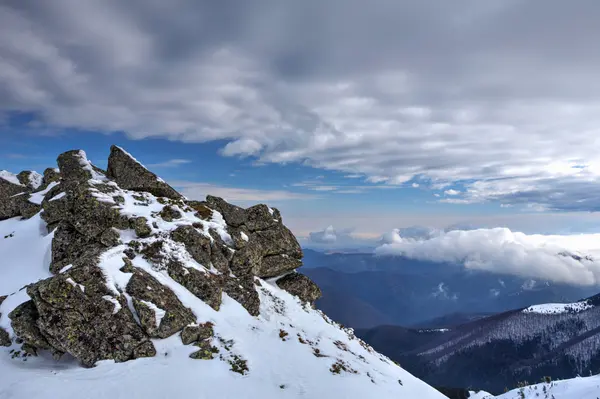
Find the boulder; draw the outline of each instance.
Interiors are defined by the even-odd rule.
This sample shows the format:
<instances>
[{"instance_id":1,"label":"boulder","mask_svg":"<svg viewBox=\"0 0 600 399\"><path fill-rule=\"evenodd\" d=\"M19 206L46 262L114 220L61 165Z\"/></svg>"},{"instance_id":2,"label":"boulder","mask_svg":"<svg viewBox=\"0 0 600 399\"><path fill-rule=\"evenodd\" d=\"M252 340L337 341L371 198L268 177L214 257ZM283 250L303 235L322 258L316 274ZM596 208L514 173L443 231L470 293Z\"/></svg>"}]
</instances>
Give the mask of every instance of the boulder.
<instances>
[{"instance_id":1,"label":"boulder","mask_svg":"<svg viewBox=\"0 0 600 399\"><path fill-rule=\"evenodd\" d=\"M273 226L280 222L273 217L274 211L266 205L262 204L259 204L246 209L247 219L245 225L250 232L268 229Z\"/></svg>"},{"instance_id":2,"label":"boulder","mask_svg":"<svg viewBox=\"0 0 600 399\"><path fill-rule=\"evenodd\" d=\"M79 360L84 366L91 367L98 361L111 359L120 362L142 356L153 356L155 351L150 341L129 310L126 299L121 295L110 301L106 299L112 294L106 287L106 283L100 270L96 273L87 273L77 275L84 280L77 281L75 275L69 272L39 282L29 286L26 291L32 300L38 315L36 325L48 344L56 351L70 354ZM18 333L30 346L41 347L39 342L32 342ZM17 331L14 319L13 328Z\"/></svg>"},{"instance_id":3,"label":"boulder","mask_svg":"<svg viewBox=\"0 0 600 399\"><path fill-rule=\"evenodd\" d=\"M155 338L166 338L181 330L188 324L195 322L195 317L191 310L185 307L171 290L161 284L154 278L146 272L140 269L134 268L134 272L127 286L126 290L133 299L134 306L139 316L142 326L150 337Z\"/></svg>"},{"instance_id":4,"label":"boulder","mask_svg":"<svg viewBox=\"0 0 600 399\"><path fill-rule=\"evenodd\" d=\"M184 345L189 345L195 342L206 340L214 337L213 324L209 322L198 325L193 325L187 326L182 330L181 335L181 340Z\"/></svg>"},{"instance_id":5,"label":"boulder","mask_svg":"<svg viewBox=\"0 0 600 399\"><path fill-rule=\"evenodd\" d=\"M28 197L26 193L28 188L20 184L16 177L4 171L0 171L0 220L8 219L13 217L20 216L21 203L26 202Z\"/></svg>"},{"instance_id":6,"label":"boulder","mask_svg":"<svg viewBox=\"0 0 600 399\"><path fill-rule=\"evenodd\" d=\"M165 206L164 206L160 213L161 218L166 221L168 222L172 222L173 220L180 219L182 216L181 212L176 209L173 206L167 205Z\"/></svg>"},{"instance_id":7,"label":"boulder","mask_svg":"<svg viewBox=\"0 0 600 399\"><path fill-rule=\"evenodd\" d=\"M299 298L304 302L308 302L312 304L323 295L319 287L306 276L299 273L290 273L277 280L276 283L280 288Z\"/></svg>"},{"instance_id":8,"label":"boulder","mask_svg":"<svg viewBox=\"0 0 600 399\"><path fill-rule=\"evenodd\" d=\"M143 217L137 217L134 221L133 227L135 231L137 236L141 238L145 238L150 236L152 232L152 229L148 223L148 222L147 218Z\"/></svg>"},{"instance_id":9,"label":"boulder","mask_svg":"<svg viewBox=\"0 0 600 399\"><path fill-rule=\"evenodd\" d=\"M278 224L267 230L257 231L251 235L250 242L254 245L259 245L262 251L263 256L278 255L286 254L287 255L297 259L302 259L303 255L301 247L296 238L288 228L281 224Z\"/></svg>"},{"instance_id":10,"label":"boulder","mask_svg":"<svg viewBox=\"0 0 600 399\"><path fill-rule=\"evenodd\" d=\"M203 272L193 268L185 268L180 262L172 261L168 267L168 273L171 278L183 286L194 295L206 303L214 309L219 310L221 303L223 288L223 283L220 277L208 272Z\"/></svg>"},{"instance_id":11,"label":"boulder","mask_svg":"<svg viewBox=\"0 0 600 399\"><path fill-rule=\"evenodd\" d=\"M298 268L302 266L302 261L285 254L280 255L272 255L263 257L260 262L253 267L252 272L255 276L262 278L270 278L282 275Z\"/></svg>"},{"instance_id":12,"label":"boulder","mask_svg":"<svg viewBox=\"0 0 600 399\"><path fill-rule=\"evenodd\" d=\"M12 342L8 333L4 329L0 327L0 346L7 346L5 347L11 346Z\"/></svg>"},{"instance_id":13,"label":"boulder","mask_svg":"<svg viewBox=\"0 0 600 399\"><path fill-rule=\"evenodd\" d=\"M57 161L62 179L70 185L73 185L79 182L85 182L91 179L93 170L90 163L87 159L86 153L81 150L71 150L59 155Z\"/></svg>"},{"instance_id":14,"label":"boulder","mask_svg":"<svg viewBox=\"0 0 600 399\"><path fill-rule=\"evenodd\" d=\"M41 187L39 188L43 189L47 187L50 183L60 181L60 173L58 169L56 168L46 168L43 174L43 182Z\"/></svg>"},{"instance_id":15,"label":"boulder","mask_svg":"<svg viewBox=\"0 0 600 399\"><path fill-rule=\"evenodd\" d=\"M229 296L240 304L253 316L258 316L260 312L260 298L255 288L254 277L250 275L239 278L235 278L224 275L220 277L223 281L223 291Z\"/></svg>"},{"instance_id":16,"label":"boulder","mask_svg":"<svg viewBox=\"0 0 600 399\"><path fill-rule=\"evenodd\" d=\"M119 147L112 145L108 163L107 176L116 181L121 188L136 191L148 192L158 197L165 197L175 199L183 198L180 194L161 179L142 165L129 154Z\"/></svg>"},{"instance_id":17,"label":"boulder","mask_svg":"<svg viewBox=\"0 0 600 399\"><path fill-rule=\"evenodd\" d=\"M20 183L24 186L31 190L37 190L42 186L43 182L43 176L38 173L34 171L22 171L16 176Z\"/></svg>"},{"instance_id":18,"label":"boulder","mask_svg":"<svg viewBox=\"0 0 600 399\"><path fill-rule=\"evenodd\" d=\"M247 216L246 211L242 208L228 203L221 198L208 195L206 198L206 201L209 207L216 210L222 214L223 218L228 225L234 227L239 227L245 224L247 220Z\"/></svg>"},{"instance_id":19,"label":"boulder","mask_svg":"<svg viewBox=\"0 0 600 399\"><path fill-rule=\"evenodd\" d=\"M210 269L211 261L211 239L192 226L188 225L180 226L171 233L171 237L174 241L179 242L185 245L186 249L197 262L208 269Z\"/></svg>"}]
</instances>

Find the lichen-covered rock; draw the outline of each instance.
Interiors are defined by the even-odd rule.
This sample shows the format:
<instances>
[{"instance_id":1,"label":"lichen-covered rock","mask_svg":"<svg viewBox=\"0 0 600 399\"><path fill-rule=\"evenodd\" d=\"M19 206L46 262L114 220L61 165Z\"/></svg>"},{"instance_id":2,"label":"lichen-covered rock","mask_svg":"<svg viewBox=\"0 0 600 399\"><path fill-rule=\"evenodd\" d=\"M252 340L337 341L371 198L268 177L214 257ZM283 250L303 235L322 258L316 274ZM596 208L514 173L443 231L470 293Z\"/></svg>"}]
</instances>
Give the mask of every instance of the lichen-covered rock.
<instances>
[{"instance_id":1,"label":"lichen-covered rock","mask_svg":"<svg viewBox=\"0 0 600 399\"><path fill-rule=\"evenodd\" d=\"M210 342L206 341L200 341L194 344L199 348L199 350L190 354L190 358L194 359L203 360L210 360L214 358L215 354L219 352L217 348L213 346Z\"/></svg>"},{"instance_id":2,"label":"lichen-covered rock","mask_svg":"<svg viewBox=\"0 0 600 399\"><path fill-rule=\"evenodd\" d=\"M27 194L20 194L27 192L27 187L20 184L14 175L11 175L14 180L8 181L0 175L0 220L8 219L13 217L20 216L20 211L21 203L27 200Z\"/></svg>"},{"instance_id":3,"label":"lichen-covered rock","mask_svg":"<svg viewBox=\"0 0 600 399\"><path fill-rule=\"evenodd\" d=\"M37 324L39 317L37 309L33 301L27 301L18 306L8 315L11 320L11 325L16 335L22 340L30 345L40 349L46 349L51 350L52 348L40 330Z\"/></svg>"},{"instance_id":4,"label":"lichen-covered rock","mask_svg":"<svg viewBox=\"0 0 600 399\"><path fill-rule=\"evenodd\" d=\"M95 239L107 229L111 227L125 228L129 226L123 226L123 219L114 203L97 197L103 195L101 190L108 191L112 190L110 185L106 184L78 184L76 188L68 191L67 196L72 202L71 212L67 216L69 223L79 232L87 237Z\"/></svg>"},{"instance_id":5,"label":"lichen-covered rock","mask_svg":"<svg viewBox=\"0 0 600 399\"><path fill-rule=\"evenodd\" d=\"M263 278L270 278L278 276L294 270L302 266L302 261L285 254L280 255L264 256L259 263L253 267L252 271L255 276Z\"/></svg>"},{"instance_id":6,"label":"lichen-covered rock","mask_svg":"<svg viewBox=\"0 0 600 399\"><path fill-rule=\"evenodd\" d=\"M255 288L254 280L254 276L247 276L240 278L234 278L227 276L221 276L223 283L223 291L233 299L239 303L253 316L258 316L260 312L260 298Z\"/></svg>"},{"instance_id":7,"label":"lichen-covered rock","mask_svg":"<svg viewBox=\"0 0 600 399\"><path fill-rule=\"evenodd\" d=\"M38 173L34 171L21 171L17 176L17 178L21 184L25 186L31 190L37 190L42 186L43 182L43 176Z\"/></svg>"},{"instance_id":8,"label":"lichen-covered rock","mask_svg":"<svg viewBox=\"0 0 600 399\"><path fill-rule=\"evenodd\" d=\"M68 219L72 211L73 205L72 199L65 195L60 198L54 199L56 195L51 194L58 194L63 187L55 186L47 195L48 200L44 200L42 203L42 207L43 211L41 217L47 224L51 225Z\"/></svg>"},{"instance_id":9,"label":"lichen-covered rock","mask_svg":"<svg viewBox=\"0 0 600 399\"><path fill-rule=\"evenodd\" d=\"M274 211L267 206L263 204L259 204L246 209L247 219L245 225L250 232L261 230L265 230L280 222L273 216Z\"/></svg>"},{"instance_id":10,"label":"lichen-covered rock","mask_svg":"<svg viewBox=\"0 0 600 399\"><path fill-rule=\"evenodd\" d=\"M221 198L208 195L206 198L206 201L209 207L214 209L221 213L226 223L230 226L235 227L239 227L245 224L247 220L247 216L246 211L242 208L228 203Z\"/></svg>"},{"instance_id":11,"label":"lichen-covered rock","mask_svg":"<svg viewBox=\"0 0 600 399\"><path fill-rule=\"evenodd\" d=\"M195 216L201 219L206 220L210 220L213 215L213 210L207 207L207 203L200 201L191 201L187 200L189 201L185 201L185 204L195 211Z\"/></svg>"},{"instance_id":12,"label":"lichen-covered rock","mask_svg":"<svg viewBox=\"0 0 600 399\"><path fill-rule=\"evenodd\" d=\"M152 232L152 229L148 223L148 222L147 218L143 217L137 217L134 221L134 226L133 226L137 236L141 238L144 238L150 236Z\"/></svg>"},{"instance_id":13,"label":"lichen-covered rock","mask_svg":"<svg viewBox=\"0 0 600 399\"><path fill-rule=\"evenodd\" d=\"M64 267L78 259L95 244L91 239L81 234L76 230L67 222L60 222L55 230L52 242L52 261L49 269L54 273L57 273ZM96 244L98 248L98 254L100 251L100 247Z\"/></svg>"},{"instance_id":14,"label":"lichen-covered rock","mask_svg":"<svg viewBox=\"0 0 600 399\"><path fill-rule=\"evenodd\" d=\"M179 242L185 245L186 249L194 259L203 266L210 269L211 259L211 239L192 226L188 225L178 227L172 232L171 236L174 241Z\"/></svg>"},{"instance_id":15,"label":"lichen-covered rock","mask_svg":"<svg viewBox=\"0 0 600 399\"><path fill-rule=\"evenodd\" d=\"M111 247L119 245L121 243L119 231L117 229L113 228L109 228L103 232L100 237L100 242L107 247Z\"/></svg>"},{"instance_id":16,"label":"lichen-covered rock","mask_svg":"<svg viewBox=\"0 0 600 399\"><path fill-rule=\"evenodd\" d=\"M60 173L58 169L56 168L48 168L44 170L43 177L43 182L41 187L39 188L46 188L50 183L54 182L58 182L60 179Z\"/></svg>"},{"instance_id":17,"label":"lichen-covered rock","mask_svg":"<svg viewBox=\"0 0 600 399\"><path fill-rule=\"evenodd\" d=\"M223 283L220 277L208 272L203 272L193 268L186 268L178 262L172 260L168 267L168 273L171 278L183 286L198 298L202 300L214 309L219 310L221 304L223 288Z\"/></svg>"},{"instance_id":18,"label":"lichen-covered rock","mask_svg":"<svg viewBox=\"0 0 600 399\"><path fill-rule=\"evenodd\" d=\"M4 329L0 327L0 346L5 346L7 347L11 345L13 343L12 342L8 333Z\"/></svg>"},{"instance_id":19,"label":"lichen-covered rock","mask_svg":"<svg viewBox=\"0 0 600 399\"><path fill-rule=\"evenodd\" d=\"M306 276L299 273L290 273L277 280L276 282L278 286L291 294L297 296L304 302L313 303L323 295L319 287Z\"/></svg>"},{"instance_id":20,"label":"lichen-covered rock","mask_svg":"<svg viewBox=\"0 0 600 399\"><path fill-rule=\"evenodd\" d=\"M91 165L87 159L85 152L78 150L71 150L59 155L57 162L60 170L60 174L63 180L71 184L79 182L86 182L92 178L92 172Z\"/></svg>"},{"instance_id":21,"label":"lichen-covered rock","mask_svg":"<svg viewBox=\"0 0 600 399\"><path fill-rule=\"evenodd\" d=\"M161 210L160 215L162 219L168 222L172 222L173 220L180 219L182 216L181 212L174 208L173 206L167 205Z\"/></svg>"},{"instance_id":22,"label":"lichen-covered rock","mask_svg":"<svg viewBox=\"0 0 600 399\"><path fill-rule=\"evenodd\" d=\"M107 174L109 178L114 179L121 188L136 191L148 192L158 197L165 197L175 199L179 199L183 197L175 190L143 166L121 148L113 145L109 156Z\"/></svg>"},{"instance_id":23,"label":"lichen-covered rock","mask_svg":"<svg viewBox=\"0 0 600 399\"><path fill-rule=\"evenodd\" d=\"M134 300L134 306L140 318L141 323L147 334L154 338L166 338L174 334L182 329L187 325L194 322L195 318L191 310L185 307L171 290L161 284L154 278L146 272L140 269L135 268L134 273L127 286L126 291L131 295Z\"/></svg>"},{"instance_id":24,"label":"lichen-covered rock","mask_svg":"<svg viewBox=\"0 0 600 399\"><path fill-rule=\"evenodd\" d=\"M41 209L41 205L35 204L27 200L19 202L19 212L22 217L26 219L28 219L32 217L38 213Z\"/></svg>"},{"instance_id":25,"label":"lichen-covered rock","mask_svg":"<svg viewBox=\"0 0 600 399\"><path fill-rule=\"evenodd\" d=\"M301 247L296 238L288 228L280 224L278 224L267 230L259 231L252 234L251 239L252 244L255 244L260 246L262 250L263 256L278 255L286 254L297 259L301 259L303 255Z\"/></svg>"},{"instance_id":26,"label":"lichen-covered rock","mask_svg":"<svg viewBox=\"0 0 600 399\"><path fill-rule=\"evenodd\" d=\"M214 334L213 328L213 324L209 322L198 325L193 325L187 326L182 330L181 335L182 344L187 345L200 341L207 339L212 338Z\"/></svg>"},{"instance_id":27,"label":"lichen-covered rock","mask_svg":"<svg viewBox=\"0 0 600 399\"><path fill-rule=\"evenodd\" d=\"M253 270L260 268L260 263L263 257L263 249L255 243L252 243L236 251L233 255L230 265L230 269L235 276L242 277L251 274Z\"/></svg>"},{"instance_id":28,"label":"lichen-covered rock","mask_svg":"<svg viewBox=\"0 0 600 399\"><path fill-rule=\"evenodd\" d=\"M50 278L29 286L27 291L32 300L39 315L36 324L40 331L54 350L70 354L76 358L85 366L91 367L99 360L113 359L118 362L126 361L142 354L147 355L153 353L149 349L150 341L131 313L123 296L117 297L118 307L111 301L106 300L106 287L102 287L103 273L88 275L88 282L77 281L67 273ZM40 346L26 339L26 343L36 347ZM90 280L102 279L93 284ZM17 330L13 319L13 329ZM95 289L88 290L88 285Z\"/></svg>"}]
</instances>

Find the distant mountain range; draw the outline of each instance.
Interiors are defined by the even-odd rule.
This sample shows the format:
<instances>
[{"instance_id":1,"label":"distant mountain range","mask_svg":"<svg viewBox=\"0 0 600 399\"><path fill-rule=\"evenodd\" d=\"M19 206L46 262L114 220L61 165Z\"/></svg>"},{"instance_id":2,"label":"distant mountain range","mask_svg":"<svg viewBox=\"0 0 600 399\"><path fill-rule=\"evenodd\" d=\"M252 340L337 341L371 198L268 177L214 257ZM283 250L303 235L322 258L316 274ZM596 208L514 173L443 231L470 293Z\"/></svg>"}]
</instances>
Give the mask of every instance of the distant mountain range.
<instances>
[{"instance_id":1,"label":"distant mountain range","mask_svg":"<svg viewBox=\"0 0 600 399\"><path fill-rule=\"evenodd\" d=\"M538 382L544 376L561 379L600 373L600 294L576 303L538 305L502 313L449 328L433 329L415 329L393 326L381 326L367 330L357 330L356 333L375 348L396 360L411 373L433 385L483 389L498 393L506 387L513 388L520 381Z\"/></svg>"},{"instance_id":2,"label":"distant mountain range","mask_svg":"<svg viewBox=\"0 0 600 399\"><path fill-rule=\"evenodd\" d=\"M468 269L456 264L426 262L400 257L378 256L368 253L326 253L305 249L304 265L302 271L320 286L323 292L323 298L317 302L317 306L333 318L347 326L364 329L387 324L410 326L439 327L465 322L475 318L541 303L574 301L596 294L598 287L582 287Z\"/></svg>"}]
</instances>

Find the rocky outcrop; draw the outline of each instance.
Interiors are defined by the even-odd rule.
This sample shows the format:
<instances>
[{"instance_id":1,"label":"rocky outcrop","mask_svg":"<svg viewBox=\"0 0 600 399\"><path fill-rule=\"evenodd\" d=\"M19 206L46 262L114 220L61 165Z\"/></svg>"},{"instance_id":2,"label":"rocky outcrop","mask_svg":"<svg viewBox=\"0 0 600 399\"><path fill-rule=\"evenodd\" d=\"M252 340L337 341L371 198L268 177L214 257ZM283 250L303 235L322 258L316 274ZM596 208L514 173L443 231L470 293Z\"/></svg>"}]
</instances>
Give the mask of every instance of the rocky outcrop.
<instances>
[{"instance_id":1,"label":"rocky outcrop","mask_svg":"<svg viewBox=\"0 0 600 399\"><path fill-rule=\"evenodd\" d=\"M175 199L183 198L180 194L154 174L148 170L130 155L118 146L112 146L108 161L107 176L114 180L121 188L136 191L148 192L158 197L165 197Z\"/></svg>"},{"instance_id":2,"label":"rocky outcrop","mask_svg":"<svg viewBox=\"0 0 600 399\"><path fill-rule=\"evenodd\" d=\"M26 199L27 187L23 186L14 175L10 176L7 172L0 171L0 220L2 220L18 216L20 215L20 203ZM10 180L6 177L11 176Z\"/></svg>"},{"instance_id":3,"label":"rocky outcrop","mask_svg":"<svg viewBox=\"0 0 600 399\"><path fill-rule=\"evenodd\" d=\"M322 296L322 293L319 287L306 276L299 273L290 273L278 279L276 283L281 288L293 295L299 297L302 301L311 303L312 304Z\"/></svg>"},{"instance_id":4,"label":"rocky outcrop","mask_svg":"<svg viewBox=\"0 0 600 399\"><path fill-rule=\"evenodd\" d=\"M27 286L27 292L31 300L20 305L9 314L15 335L30 354L46 349L58 357L67 352L86 366L92 366L99 360L111 359L120 362L156 354L151 338L166 338L179 333L184 343L200 347L191 357L198 359L211 359L216 350L211 343L214 332L210 323L200 323L193 311L182 302L181 290L200 299L217 312L221 309L223 294L238 302L251 316L258 316L262 308L257 287L261 279L287 275L277 280L277 284L303 301L313 302L321 295L318 287L304 276L292 272L302 265L302 250L290 230L283 225L279 211L262 204L245 209L228 203L221 198L208 196L206 201L188 201L120 148L112 146L107 173L91 164L83 151L75 150L61 154L57 161L60 170L46 169L43 178L26 171L11 181L0 179L0 208L19 200L11 199L20 192L25 202L37 185L42 218L53 233L50 269L54 276ZM7 332L0 330L0 345L10 345L12 341ZM20 205L10 214L21 215L32 213Z\"/></svg>"}]
</instances>

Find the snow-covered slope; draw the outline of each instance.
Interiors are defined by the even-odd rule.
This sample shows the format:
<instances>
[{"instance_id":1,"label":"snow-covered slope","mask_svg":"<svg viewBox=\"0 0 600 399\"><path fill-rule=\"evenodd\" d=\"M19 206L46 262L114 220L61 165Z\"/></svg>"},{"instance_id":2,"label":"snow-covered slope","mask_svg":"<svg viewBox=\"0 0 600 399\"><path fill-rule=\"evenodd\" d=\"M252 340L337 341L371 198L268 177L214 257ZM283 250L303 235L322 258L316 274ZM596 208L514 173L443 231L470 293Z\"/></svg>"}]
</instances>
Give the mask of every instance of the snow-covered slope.
<instances>
[{"instance_id":1,"label":"snow-covered slope","mask_svg":"<svg viewBox=\"0 0 600 399\"><path fill-rule=\"evenodd\" d=\"M161 264L162 260L181 264L184 275L199 272L209 280L217 277L237 282L232 272L219 270L210 262L201 265L191 253L199 250L174 240L174 231L183 226L212 243L221 240L231 252L243 251L232 246L239 235L239 245L256 245L257 236L267 228L234 231L218 210L208 211L209 217L201 217L190 209L183 200L166 201L148 193L124 190L96 169L82 168L84 155L73 154L65 163L77 169L71 174L91 177L75 186L64 183L47 191L40 200L46 212L57 207L56 202L83 201L68 190L91 195L94 207L82 211L97 212L105 207L118 214L120 220L135 221L118 229L112 227L101 235L102 242L108 242L89 271L100 270L103 277L99 280L73 277L95 259L80 256L70 264L53 256L53 249L64 251L65 242L58 240L66 227L60 225L50 233L39 213L29 219L13 218L0 222L0 327L10 335L10 347L0 347L0 399L83 398L261 398L405 398L440 399L445 397L355 337L352 330L343 328L306 302L280 288L277 281L281 276L269 278L252 277L260 304L258 315L252 316L244 295L235 300L223 290L218 306L210 305L174 279L170 265ZM78 297L83 302L96 298L90 323L105 323L104 318L121 317L130 311L141 330L149 331L141 303L151 312L156 329L176 313L140 297L137 305L129 283L139 275L158 283L159 290L172 292L177 303L196 320L189 325L211 325L207 346L185 345L179 329L162 340L148 332L155 353L119 363L112 360L100 360L91 368L84 368L71 354L81 357L75 346L59 340L88 340L77 328L63 338L49 326L37 323L61 360L55 360L50 352L37 347L38 356L31 356L31 348L26 352L11 323L10 313L31 298L40 312L50 312L58 323L65 323ZM50 291L47 285L23 286L48 278L64 290ZM140 253L158 243L161 251L146 257ZM189 357L200 348L210 351L206 357ZM59 223L80 223L71 214ZM281 223L269 208L271 223ZM150 283L142 290L157 291ZM76 226L83 231L97 226ZM81 183L90 186L81 192ZM88 244L94 251L98 244ZM146 248L139 253L131 249ZM32 291L39 297L29 298ZM49 271L52 262L55 274Z\"/></svg>"},{"instance_id":2,"label":"snow-covered slope","mask_svg":"<svg viewBox=\"0 0 600 399\"><path fill-rule=\"evenodd\" d=\"M581 377L570 379L536 384L518 388L497 396L484 392L471 392L469 399L597 399L600 395L600 375L582 378Z\"/></svg>"}]
</instances>

